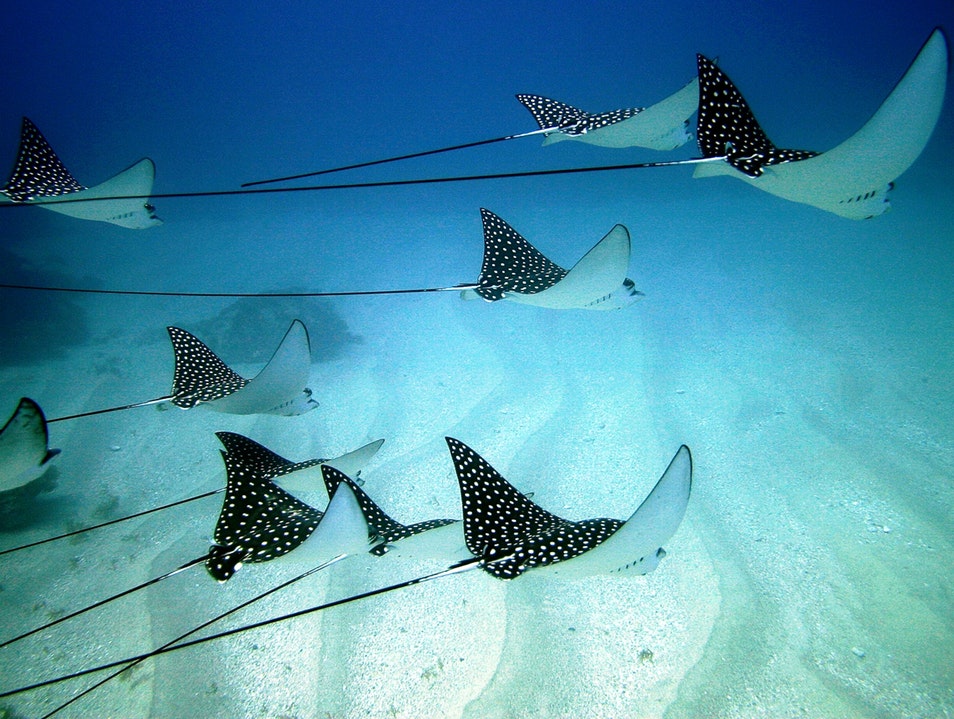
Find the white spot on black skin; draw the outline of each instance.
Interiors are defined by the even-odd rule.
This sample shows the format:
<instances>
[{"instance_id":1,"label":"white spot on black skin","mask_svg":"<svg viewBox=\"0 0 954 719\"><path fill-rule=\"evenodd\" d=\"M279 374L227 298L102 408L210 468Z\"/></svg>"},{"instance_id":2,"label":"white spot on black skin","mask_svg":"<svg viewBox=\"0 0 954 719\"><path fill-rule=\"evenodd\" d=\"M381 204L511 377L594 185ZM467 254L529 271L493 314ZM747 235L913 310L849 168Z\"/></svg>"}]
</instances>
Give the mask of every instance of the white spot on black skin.
<instances>
[{"instance_id":1,"label":"white spot on black skin","mask_svg":"<svg viewBox=\"0 0 954 719\"><path fill-rule=\"evenodd\" d=\"M388 551L388 545L400 540L428 530L456 522L452 519L439 519L422 522L407 526L398 522L385 513L354 481L338 470L328 465L322 465L322 474L329 497L333 496L341 482L348 484L356 498L369 527L369 540L378 543L371 551L374 555L382 555Z\"/></svg>"},{"instance_id":2,"label":"white spot on black skin","mask_svg":"<svg viewBox=\"0 0 954 719\"><path fill-rule=\"evenodd\" d=\"M596 547L610 537L624 522L620 520L601 518L573 522L553 515L535 504L506 480L485 460L459 440L446 437L459 482L463 509L465 541L470 552L485 560L481 568L498 578L511 579L536 566L544 566L576 557Z\"/></svg>"},{"instance_id":3,"label":"white spot on black skin","mask_svg":"<svg viewBox=\"0 0 954 719\"><path fill-rule=\"evenodd\" d=\"M268 561L287 554L305 541L317 527L323 513L292 496L263 476L261 464L253 457L247 463L239 453L222 452L228 478L225 498L213 537L215 543L210 549L210 557L205 564L210 574L220 581L227 581L244 562L254 563Z\"/></svg>"},{"instance_id":4,"label":"white spot on black skin","mask_svg":"<svg viewBox=\"0 0 954 719\"><path fill-rule=\"evenodd\" d=\"M230 432L220 431L215 434L225 447L228 454L234 457L247 467L251 467L256 474L262 478L271 480L284 475L323 463L327 459L312 459L297 463L292 462L278 455L262 445L242 435Z\"/></svg>"},{"instance_id":5,"label":"white spot on black skin","mask_svg":"<svg viewBox=\"0 0 954 719\"><path fill-rule=\"evenodd\" d=\"M535 294L551 287L566 276L567 271L549 260L507 223L491 211L481 208L484 239L484 252L482 268L478 280L477 294L489 301L495 301L503 298L507 292L517 292L523 294Z\"/></svg>"},{"instance_id":6,"label":"white spot on black skin","mask_svg":"<svg viewBox=\"0 0 954 719\"><path fill-rule=\"evenodd\" d=\"M633 117L641 112L644 108L627 108L595 114L591 114L567 104L544 97L530 94L519 94L515 96L531 113L541 129L554 128L567 135L576 136L614 124Z\"/></svg>"},{"instance_id":7,"label":"white spot on black skin","mask_svg":"<svg viewBox=\"0 0 954 719\"><path fill-rule=\"evenodd\" d=\"M57 156L38 128L27 118L23 116L18 154L10 179L1 191L15 202L23 202L39 198L59 196L88 189L76 181Z\"/></svg>"},{"instance_id":8,"label":"white spot on black skin","mask_svg":"<svg viewBox=\"0 0 954 719\"><path fill-rule=\"evenodd\" d=\"M816 156L817 152L777 148L766 136L744 98L726 74L710 60L701 55L697 55L699 86L699 106L697 122L697 139L703 157L725 157L729 163L751 177L759 177L766 166L801 160Z\"/></svg>"},{"instance_id":9,"label":"white spot on black skin","mask_svg":"<svg viewBox=\"0 0 954 719\"><path fill-rule=\"evenodd\" d=\"M171 402L182 409L189 409L201 402L207 402L232 394L246 385L249 381L243 378L232 370L195 336L184 330L174 327L167 327L173 347L175 358L175 367Z\"/></svg>"}]
</instances>

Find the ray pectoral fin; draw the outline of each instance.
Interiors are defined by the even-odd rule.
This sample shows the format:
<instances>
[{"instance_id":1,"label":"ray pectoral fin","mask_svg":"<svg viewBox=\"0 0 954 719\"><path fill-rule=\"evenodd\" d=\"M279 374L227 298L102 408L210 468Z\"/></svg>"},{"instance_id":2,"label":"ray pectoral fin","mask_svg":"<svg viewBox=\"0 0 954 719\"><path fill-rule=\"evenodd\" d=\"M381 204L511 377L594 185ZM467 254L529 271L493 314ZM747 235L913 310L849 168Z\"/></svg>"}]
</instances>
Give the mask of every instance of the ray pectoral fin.
<instances>
[{"instance_id":1,"label":"ray pectoral fin","mask_svg":"<svg viewBox=\"0 0 954 719\"><path fill-rule=\"evenodd\" d=\"M665 553L662 548L677 530L685 514L690 494L692 481L692 461L689 447L682 445L653 489L627 521L599 546L570 563L554 567L551 571L568 576L582 576L620 572L642 574L653 571Z\"/></svg>"},{"instance_id":2,"label":"ray pectoral fin","mask_svg":"<svg viewBox=\"0 0 954 719\"><path fill-rule=\"evenodd\" d=\"M728 173L760 189L788 200L803 203L851 219L863 219L883 214L890 206L887 197L894 180L910 167L923 150L931 136L942 110L948 72L948 45L943 30L935 29L904 75L873 116L860 130L836 147L822 153L805 153L792 157L783 156L776 163L762 163L753 169L746 164L750 155L766 148L738 142L734 124L726 131L725 116L706 111L702 105L711 105L701 88L699 137L705 156L724 152L726 142L731 143L740 159L733 166L721 163L697 165L693 176L701 178ZM700 59L700 88L707 85L706 77L714 72L707 67ZM771 153L795 152L775 149L769 142Z\"/></svg>"},{"instance_id":3,"label":"ray pectoral fin","mask_svg":"<svg viewBox=\"0 0 954 719\"><path fill-rule=\"evenodd\" d=\"M689 129L689 120L698 108L698 79L694 78L675 93L657 103L645 108L640 114L626 122L633 126L633 131L638 133L639 141L632 144L663 151L675 149L685 144L693 137Z\"/></svg>"},{"instance_id":4,"label":"ray pectoral fin","mask_svg":"<svg viewBox=\"0 0 954 719\"><path fill-rule=\"evenodd\" d=\"M379 439L350 452L335 458L322 460L310 460L290 465L287 471L274 475L273 479L284 489L293 493L300 492L312 492L319 488L325 488L321 466L326 465L336 468L345 475L356 478L356 482L360 483L360 473L366 466L384 443L384 439Z\"/></svg>"},{"instance_id":5,"label":"ray pectoral fin","mask_svg":"<svg viewBox=\"0 0 954 719\"><path fill-rule=\"evenodd\" d=\"M481 208L484 243L483 260L476 293L487 301L494 301L505 298L511 293L534 294L553 286L566 275L566 270L551 261L504 220L489 210Z\"/></svg>"},{"instance_id":6,"label":"ray pectoral fin","mask_svg":"<svg viewBox=\"0 0 954 719\"><path fill-rule=\"evenodd\" d=\"M335 468L342 473L350 477L358 477L360 473L367 465L379 450L385 441L384 439L378 439L363 446L351 452L342 455L338 457L326 460L325 464Z\"/></svg>"},{"instance_id":7,"label":"ray pectoral fin","mask_svg":"<svg viewBox=\"0 0 954 719\"><path fill-rule=\"evenodd\" d=\"M254 377L241 387L209 401L214 410L232 414L275 414L289 416L306 413L319 405L312 397L312 391L306 386L309 380L311 363L310 343L307 330L301 320L293 320L280 345L264 368Z\"/></svg>"},{"instance_id":8,"label":"ray pectoral fin","mask_svg":"<svg viewBox=\"0 0 954 719\"><path fill-rule=\"evenodd\" d=\"M200 403L212 401L237 391L246 385L248 381L229 368L215 353L196 337L183 329L170 326L167 330L173 347L174 357L174 370L171 402L182 409L189 409Z\"/></svg>"},{"instance_id":9,"label":"ray pectoral fin","mask_svg":"<svg viewBox=\"0 0 954 719\"><path fill-rule=\"evenodd\" d=\"M151 159L144 158L101 184L62 196L59 202L41 198L43 208L80 219L100 221L132 229L148 229L162 224L151 204L142 198L151 195L155 174L155 165Z\"/></svg>"},{"instance_id":10,"label":"ray pectoral fin","mask_svg":"<svg viewBox=\"0 0 954 719\"><path fill-rule=\"evenodd\" d=\"M777 168L762 188L787 199L808 204L851 219L863 219L881 214L889 208L887 196L894 180L907 170L920 155L930 138L942 110L948 71L948 46L943 30L937 29L931 35L905 74L869 121L855 134L836 147L808 160Z\"/></svg>"},{"instance_id":11,"label":"ray pectoral fin","mask_svg":"<svg viewBox=\"0 0 954 719\"><path fill-rule=\"evenodd\" d=\"M16 410L0 431L0 491L5 491L22 486L40 477L49 467L50 461L59 454L59 450L51 450L48 445L48 432L46 420L42 411L38 404L29 398L21 398Z\"/></svg>"},{"instance_id":12,"label":"ray pectoral fin","mask_svg":"<svg viewBox=\"0 0 954 719\"><path fill-rule=\"evenodd\" d=\"M651 106L643 108L629 108L598 114L581 113L572 126L547 134L543 144L548 145L567 139L608 148L644 147L664 151L676 149L690 140L692 135L688 128L690 119L698 105L697 79L693 80L672 95Z\"/></svg>"},{"instance_id":13,"label":"ray pectoral fin","mask_svg":"<svg viewBox=\"0 0 954 719\"><path fill-rule=\"evenodd\" d=\"M36 125L28 117L23 117L17 158L11 176L0 192L14 202L26 202L65 195L82 191L87 189L77 181L67 169Z\"/></svg>"},{"instance_id":14,"label":"ray pectoral fin","mask_svg":"<svg viewBox=\"0 0 954 719\"><path fill-rule=\"evenodd\" d=\"M369 525L353 487L348 482L342 481L337 484L324 516L310 541L322 546L323 555L329 558L343 554L350 555L364 552L369 549ZM323 466L323 471L337 472L333 468Z\"/></svg>"}]
</instances>

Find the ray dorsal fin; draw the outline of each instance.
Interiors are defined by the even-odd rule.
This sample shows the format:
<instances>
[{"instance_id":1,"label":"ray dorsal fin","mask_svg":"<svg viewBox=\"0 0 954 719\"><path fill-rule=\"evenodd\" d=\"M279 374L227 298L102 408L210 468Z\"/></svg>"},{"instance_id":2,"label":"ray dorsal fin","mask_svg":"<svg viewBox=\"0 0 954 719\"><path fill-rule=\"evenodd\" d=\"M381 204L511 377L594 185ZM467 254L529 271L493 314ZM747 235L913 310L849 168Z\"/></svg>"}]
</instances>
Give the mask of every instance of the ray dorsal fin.
<instances>
[{"instance_id":1,"label":"ray dorsal fin","mask_svg":"<svg viewBox=\"0 0 954 719\"><path fill-rule=\"evenodd\" d=\"M700 149L704 157L723 157L735 168L752 177L759 177L766 166L807 159L819 154L811 151L794 150L777 148L769 139L759 124L746 101L727 75L712 61L700 54L697 58L699 85L699 102L697 134Z\"/></svg>"},{"instance_id":2,"label":"ray dorsal fin","mask_svg":"<svg viewBox=\"0 0 954 719\"><path fill-rule=\"evenodd\" d=\"M346 483L354 494L368 525L369 539L380 542L371 551L379 556L387 552L387 545L428 530L454 523L457 520L447 519L431 520L410 525L403 525L389 516L348 476L328 464L322 466L322 472L326 488L332 498L340 483Z\"/></svg>"},{"instance_id":3,"label":"ray dorsal fin","mask_svg":"<svg viewBox=\"0 0 954 719\"><path fill-rule=\"evenodd\" d=\"M484 560L483 569L499 578L509 579L520 575L528 569L571 559L592 549L606 540L624 523L620 520L599 518L575 522L563 519L542 509L507 481L487 462L469 447L454 438L446 437L460 486L464 524L465 541L470 552Z\"/></svg>"},{"instance_id":4,"label":"ray dorsal fin","mask_svg":"<svg viewBox=\"0 0 954 719\"><path fill-rule=\"evenodd\" d=\"M228 476L224 503L213 534L214 542L206 566L210 574L219 581L227 581L246 562L265 562L285 555L303 543L317 528L323 513L290 495L229 452L221 452Z\"/></svg>"},{"instance_id":5,"label":"ray dorsal fin","mask_svg":"<svg viewBox=\"0 0 954 719\"><path fill-rule=\"evenodd\" d=\"M26 117L22 117L20 144L18 153L12 173L2 192L15 202L23 202L45 197L54 197L84 190L86 187L77 182L59 159L50 145L35 124Z\"/></svg>"},{"instance_id":6,"label":"ray dorsal fin","mask_svg":"<svg viewBox=\"0 0 954 719\"><path fill-rule=\"evenodd\" d=\"M245 386L249 381L233 371L201 341L190 333L179 328L170 326L167 330L173 345L175 361L172 395L172 403L181 408L188 409L201 402L207 402L229 395Z\"/></svg>"},{"instance_id":7,"label":"ray dorsal fin","mask_svg":"<svg viewBox=\"0 0 954 719\"><path fill-rule=\"evenodd\" d=\"M294 472L321 464L328 460L322 459L312 459L297 463L292 462L284 458L260 444L242 435L225 431L215 433L225 447L228 455L234 458L257 473L261 477L271 480Z\"/></svg>"},{"instance_id":8,"label":"ray dorsal fin","mask_svg":"<svg viewBox=\"0 0 954 719\"><path fill-rule=\"evenodd\" d=\"M518 292L522 294L533 294L551 287L566 276L567 271L547 258L507 223L491 211L481 208L484 239L484 255L476 293L486 300L491 301L502 299L507 292Z\"/></svg>"},{"instance_id":9,"label":"ray dorsal fin","mask_svg":"<svg viewBox=\"0 0 954 719\"><path fill-rule=\"evenodd\" d=\"M515 97L528 109L542 130L553 129L568 135L580 135L623 121L640 113L643 108L627 108L595 114L588 113L576 107L538 95L528 94L519 94Z\"/></svg>"}]
</instances>

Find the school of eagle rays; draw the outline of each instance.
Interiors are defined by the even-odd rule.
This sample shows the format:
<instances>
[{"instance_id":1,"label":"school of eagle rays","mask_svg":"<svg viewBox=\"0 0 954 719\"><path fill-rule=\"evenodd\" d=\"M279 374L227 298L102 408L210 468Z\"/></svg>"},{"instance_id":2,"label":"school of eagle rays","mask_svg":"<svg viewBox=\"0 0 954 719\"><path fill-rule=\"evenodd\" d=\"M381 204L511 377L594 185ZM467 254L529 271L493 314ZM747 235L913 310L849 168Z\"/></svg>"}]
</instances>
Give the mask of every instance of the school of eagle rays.
<instances>
[{"instance_id":1,"label":"school of eagle rays","mask_svg":"<svg viewBox=\"0 0 954 719\"><path fill-rule=\"evenodd\" d=\"M461 516L393 518L375 502L373 484L365 481L364 470L385 441L381 438L338 457L288 459L244 435L218 431L225 482L220 489L26 544L0 549L0 563L49 543L221 493L221 512L209 520L213 543L203 555L188 557L158 576L0 640L0 652L24 639L184 571L206 571L212 591L240 571L268 572L270 563L293 563L303 570L294 578L142 654L109 663L71 668L70 674L40 678L30 687L1 687L0 696L11 696L77 677L107 673L46 715L50 716L148 658L373 596L475 569L501 580L518 580L524 573L576 577L604 574L643 575L656 569L687 510L693 480L691 451L683 444L660 470L658 482L640 503L624 507L626 518L567 519L551 512L520 489L521 477L506 478L466 440L446 436L449 464L458 478ZM674 151L695 138L701 155L691 159L657 160L622 167L637 169L693 164L695 177L729 175L771 194L853 220L871 219L887 211L893 182L918 158L931 136L942 109L948 69L948 42L941 28L934 30L879 108L855 134L829 150L784 149L773 144L727 73L708 57L697 55L697 77L654 105L593 113L538 95L516 95L539 127L530 131L411 154L244 183L245 189L527 137L542 136L544 145L573 140L612 149L639 147L661 152ZM160 404L232 414L298 416L319 409L308 383L312 358L308 328L292 316L269 361L251 378L229 367L203 339L183 328L167 326L173 361L170 394L51 418L43 410L54 398L0 398L13 407L0 432L0 496L21 491L38 481L62 453L49 445L55 423ZM546 310L623 310L644 296L630 276L631 235L624 225L594 229L604 234L567 269L546 257L546 238L528 240L518 230L519 218L504 218L480 207L484 246L483 261L476 279L445 287L304 294L309 296L414 292L456 292L464 300L519 302ZM16 165L0 193L0 207L30 205L85 220L144 230L162 223L153 204L154 162L145 157L101 184L87 187L74 178L34 122L24 116ZM345 571L349 555L412 556L419 552L439 557L439 571L200 639L189 638L225 616L318 571ZM5 291L101 291L1 284Z\"/></svg>"}]
</instances>

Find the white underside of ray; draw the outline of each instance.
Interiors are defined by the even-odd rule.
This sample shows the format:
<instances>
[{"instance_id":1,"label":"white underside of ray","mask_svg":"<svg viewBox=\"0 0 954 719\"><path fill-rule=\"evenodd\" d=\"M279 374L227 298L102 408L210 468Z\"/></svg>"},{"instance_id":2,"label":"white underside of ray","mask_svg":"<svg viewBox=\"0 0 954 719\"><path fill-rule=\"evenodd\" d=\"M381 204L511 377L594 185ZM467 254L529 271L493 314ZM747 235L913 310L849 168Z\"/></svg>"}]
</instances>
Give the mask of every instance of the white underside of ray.
<instances>
[{"instance_id":1,"label":"white underside of ray","mask_svg":"<svg viewBox=\"0 0 954 719\"><path fill-rule=\"evenodd\" d=\"M290 552L273 560L272 563L290 563L316 566L342 555L352 555L367 552L370 547L368 525L355 494L346 483L341 483L337 489L317 527L303 543Z\"/></svg>"},{"instance_id":2,"label":"white underside of ray","mask_svg":"<svg viewBox=\"0 0 954 719\"><path fill-rule=\"evenodd\" d=\"M687 447L682 445L653 489L627 521L603 543L577 557L533 570L534 574L545 573L569 577L577 577L612 573L645 574L654 570L664 555L662 548L677 530L684 516L690 495L692 468L691 456Z\"/></svg>"},{"instance_id":3,"label":"white underside of ray","mask_svg":"<svg viewBox=\"0 0 954 719\"><path fill-rule=\"evenodd\" d=\"M554 309L618 309L620 304L610 299L619 300L617 293L622 287L629 267L631 251L630 233L623 225L617 225L603 238L569 271L565 277L550 288L534 294L507 292L503 298L510 301ZM638 299L639 295L633 295L632 301Z\"/></svg>"},{"instance_id":4,"label":"white underside of ray","mask_svg":"<svg viewBox=\"0 0 954 719\"><path fill-rule=\"evenodd\" d=\"M81 202L77 200L111 197L132 196L147 196L151 195L155 174L155 165L151 159L144 158L103 183L87 189L54 198L40 198L33 202L41 202L40 207L76 218L105 222L132 229L144 229L160 225L162 221L156 217L154 213L145 207L147 201L142 199L126 199L100 200L93 202ZM70 200L70 202L55 202L56 199Z\"/></svg>"},{"instance_id":5,"label":"white underside of ray","mask_svg":"<svg viewBox=\"0 0 954 719\"><path fill-rule=\"evenodd\" d=\"M808 159L766 167L762 177L750 177L724 162L697 165L693 177L724 175L734 176L760 189L785 199L810 205L850 219L863 219L884 213L890 206L887 196L891 183L912 165L927 144L939 117L943 104L948 72L948 48L944 33L938 28L931 35L905 74L871 119L855 134L833 149Z\"/></svg>"},{"instance_id":6,"label":"white underside of ray","mask_svg":"<svg viewBox=\"0 0 954 719\"><path fill-rule=\"evenodd\" d=\"M0 492L23 486L40 477L49 467L52 459L58 452L51 453L48 447L43 417L33 404L21 402L16 411L0 432Z\"/></svg>"},{"instance_id":7,"label":"white underside of ray","mask_svg":"<svg viewBox=\"0 0 954 719\"><path fill-rule=\"evenodd\" d=\"M306 328L300 320L294 320L278 348L264 368L242 388L228 395L203 404L219 412L234 414L275 414L287 416L302 414L316 408L318 403L311 399L310 390L306 389L309 380L311 363L310 344Z\"/></svg>"},{"instance_id":8,"label":"white underside of ray","mask_svg":"<svg viewBox=\"0 0 954 719\"><path fill-rule=\"evenodd\" d=\"M687 121L698 108L698 81L695 77L682 89L661 101L644 109L636 115L625 120L579 135L572 135L561 132L552 132L545 137L543 146L566 140L572 140L609 148L624 148L636 146L665 151L672 150L682 146L692 138L687 126Z\"/></svg>"},{"instance_id":9,"label":"white underside of ray","mask_svg":"<svg viewBox=\"0 0 954 719\"><path fill-rule=\"evenodd\" d=\"M326 464L336 469L351 478L359 477L361 472L367 465L383 444L384 440L380 439L363 446L353 451L313 466L303 468L282 476L276 477L273 481L286 491L296 494L318 492L326 496L326 491L321 469L322 464Z\"/></svg>"},{"instance_id":10,"label":"white underside of ray","mask_svg":"<svg viewBox=\"0 0 954 719\"><path fill-rule=\"evenodd\" d=\"M388 550L382 557L396 558L403 557L411 559L449 565L473 557L468 549L464 538L463 523L458 521L421 532L401 539L389 545Z\"/></svg>"}]
</instances>

